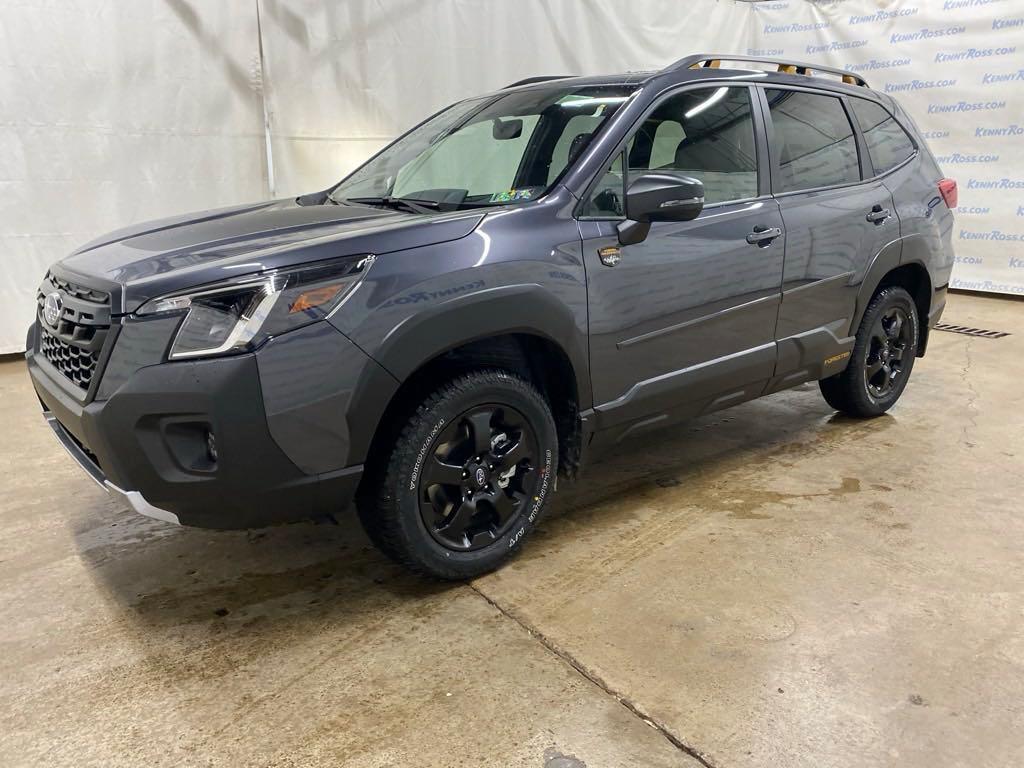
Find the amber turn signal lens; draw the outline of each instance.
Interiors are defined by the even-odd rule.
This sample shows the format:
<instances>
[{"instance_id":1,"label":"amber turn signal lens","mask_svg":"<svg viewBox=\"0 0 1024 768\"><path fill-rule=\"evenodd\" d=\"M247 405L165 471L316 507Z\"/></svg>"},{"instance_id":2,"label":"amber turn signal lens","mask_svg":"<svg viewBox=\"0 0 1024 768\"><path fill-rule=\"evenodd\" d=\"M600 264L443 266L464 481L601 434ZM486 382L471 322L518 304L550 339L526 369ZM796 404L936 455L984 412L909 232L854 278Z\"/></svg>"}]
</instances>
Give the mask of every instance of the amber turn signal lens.
<instances>
[{"instance_id":1,"label":"amber turn signal lens","mask_svg":"<svg viewBox=\"0 0 1024 768\"><path fill-rule=\"evenodd\" d=\"M346 285L343 284L332 285L315 288L301 293L289 307L289 314L306 311L323 305L332 301Z\"/></svg>"}]
</instances>

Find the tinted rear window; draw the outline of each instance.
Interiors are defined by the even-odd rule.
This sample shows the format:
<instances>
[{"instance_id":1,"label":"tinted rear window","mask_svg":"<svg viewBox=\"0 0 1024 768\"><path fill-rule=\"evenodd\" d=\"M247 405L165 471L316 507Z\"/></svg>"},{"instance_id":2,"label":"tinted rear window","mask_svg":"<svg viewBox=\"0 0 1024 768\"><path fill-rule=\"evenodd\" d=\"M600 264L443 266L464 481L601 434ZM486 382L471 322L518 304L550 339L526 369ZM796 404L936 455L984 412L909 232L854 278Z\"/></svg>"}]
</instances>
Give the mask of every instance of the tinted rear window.
<instances>
[{"instance_id":1,"label":"tinted rear window","mask_svg":"<svg viewBox=\"0 0 1024 768\"><path fill-rule=\"evenodd\" d=\"M775 89L766 89L773 126L772 153L778 160L781 179L780 192L831 186L860 181L860 174L856 142L852 126L840 100L835 97L799 91Z\"/></svg>"},{"instance_id":2,"label":"tinted rear window","mask_svg":"<svg viewBox=\"0 0 1024 768\"><path fill-rule=\"evenodd\" d=\"M916 151L913 142L909 136L888 111L879 105L863 99L855 98L850 102L866 141L869 155L876 174L880 174L892 169L910 157Z\"/></svg>"}]
</instances>

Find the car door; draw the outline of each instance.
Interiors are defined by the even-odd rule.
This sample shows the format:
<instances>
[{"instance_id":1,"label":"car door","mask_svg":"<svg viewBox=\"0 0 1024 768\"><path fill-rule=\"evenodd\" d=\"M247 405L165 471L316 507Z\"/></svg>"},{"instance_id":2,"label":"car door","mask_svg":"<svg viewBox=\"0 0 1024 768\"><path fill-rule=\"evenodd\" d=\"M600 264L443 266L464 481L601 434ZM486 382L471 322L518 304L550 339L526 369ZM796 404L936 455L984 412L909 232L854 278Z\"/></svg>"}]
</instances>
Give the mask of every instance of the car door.
<instances>
[{"instance_id":1,"label":"car door","mask_svg":"<svg viewBox=\"0 0 1024 768\"><path fill-rule=\"evenodd\" d=\"M766 168L759 173L758 159L766 154L759 111L753 108L753 91L747 85L684 88L656 102L590 191L581 211L580 225L587 276L592 383L598 429L635 423L654 424L758 396L772 375L775 362L775 325L780 296L785 236L777 203L767 193ZM653 223L644 242L620 246L615 226L624 219L623 201L630 179L652 170L700 179L705 185L705 208L694 221Z\"/></svg>"},{"instance_id":2,"label":"car door","mask_svg":"<svg viewBox=\"0 0 1024 768\"><path fill-rule=\"evenodd\" d=\"M837 94L797 88L766 86L760 88L767 117L773 193L779 204L786 231L786 243L782 298L778 322L779 358L776 376L770 389L781 389L802 381L828 375L830 370L840 370L853 345L852 326L860 286L874 256L889 243L898 240L899 228L890 191L867 170L845 99Z\"/></svg>"}]
</instances>

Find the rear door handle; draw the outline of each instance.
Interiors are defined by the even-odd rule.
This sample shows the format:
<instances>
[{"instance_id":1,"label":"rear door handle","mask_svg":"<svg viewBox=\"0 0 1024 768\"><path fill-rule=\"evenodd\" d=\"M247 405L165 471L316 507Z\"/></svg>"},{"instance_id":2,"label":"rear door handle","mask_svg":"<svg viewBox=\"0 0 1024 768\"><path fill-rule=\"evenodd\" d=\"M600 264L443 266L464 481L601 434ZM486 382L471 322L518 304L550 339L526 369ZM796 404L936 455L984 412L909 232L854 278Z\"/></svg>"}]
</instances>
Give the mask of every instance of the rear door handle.
<instances>
[{"instance_id":1,"label":"rear door handle","mask_svg":"<svg viewBox=\"0 0 1024 768\"><path fill-rule=\"evenodd\" d=\"M882 209L880 205L876 205L871 212L867 214L866 219L869 222L879 224L883 222L891 216L890 209Z\"/></svg>"},{"instance_id":2,"label":"rear door handle","mask_svg":"<svg viewBox=\"0 0 1024 768\"><path fill-rule=\"evenodd\" d=\"M750 233L746 237L747 242L754 245L770 245L771 241L779 237L783 234L781 229L777 227L769 227L758 226Z\"/></svg>"}]
</instances>

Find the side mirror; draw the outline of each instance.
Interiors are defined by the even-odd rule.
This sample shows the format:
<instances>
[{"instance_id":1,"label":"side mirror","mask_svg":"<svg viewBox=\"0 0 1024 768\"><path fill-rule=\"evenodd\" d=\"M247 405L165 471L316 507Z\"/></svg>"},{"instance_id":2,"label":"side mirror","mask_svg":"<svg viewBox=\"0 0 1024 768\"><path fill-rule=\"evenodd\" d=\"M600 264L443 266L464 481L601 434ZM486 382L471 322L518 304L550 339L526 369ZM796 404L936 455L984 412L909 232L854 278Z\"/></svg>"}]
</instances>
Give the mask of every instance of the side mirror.
<instances>
[{"instance_id":1,"label":"side mirror","mask_svg":"<svg viewBox=\"0 0 1024 768\"><path fill-rule=\"evenodd\" d=\"M624 245L636 244L647 238L652 221L688 221L697 217L704 207L704 187L701 181L693 178L677 176L664 173L643 174L630 184L626 196L626 219L618 227L620 243Z\"/></svg>"}]
</instances>

